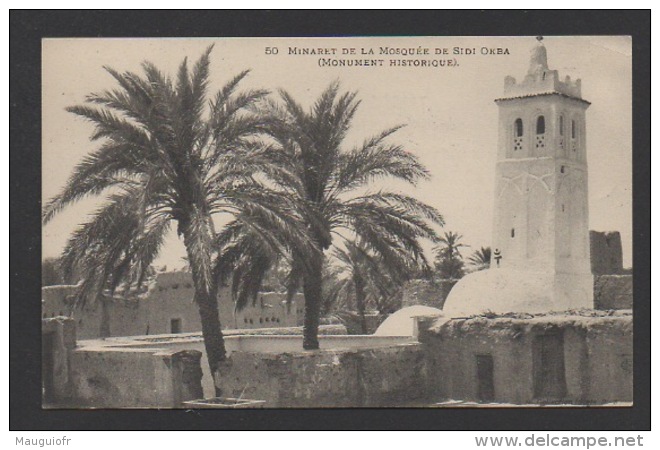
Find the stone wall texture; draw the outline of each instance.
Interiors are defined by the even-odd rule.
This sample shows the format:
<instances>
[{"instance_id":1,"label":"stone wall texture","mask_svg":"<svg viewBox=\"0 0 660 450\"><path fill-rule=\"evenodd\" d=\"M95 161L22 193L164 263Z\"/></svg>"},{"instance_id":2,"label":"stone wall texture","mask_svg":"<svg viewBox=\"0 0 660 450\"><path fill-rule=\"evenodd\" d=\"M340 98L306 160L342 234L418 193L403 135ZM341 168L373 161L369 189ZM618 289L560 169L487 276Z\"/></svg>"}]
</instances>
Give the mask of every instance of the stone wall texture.
<instances>
[{"instance_id":1,"label":"stone wall texture","mask_svg":"<svg viewBox=\"0 0 660 450\"><path fill-rule=\"evenodd\" d=\"M610 310L633 309L633 275L597 275L594 278L594 308L601 310Z\"/></svg>"},{"instance_id":2,"label":"stone wall texture","mask_svg":"<svg viewBox=\"0 0 660 450\"><path fill-rule=\"evenodd\" d=\"M202 396L200 360L201 352L192 350L176 351L156 351L152 349L115 349L81 348L72 353L70 374L72 388L71 401L77 407L104 408L156 407L169 408L178 408L183 401L198 399Z\"/></svg>"},{"instance_id":3,"label":"stone wall texture","mask_svg":"<svg viewBox=\"0 0 660 450\"><path fill-rule=\"evenodd\" d=\"M70 361L76 346L76 330L74 320L63 317L42 320L42 372L43 400L44 404L57 403L71 396Z\"/></svg>"},{"instance_id":4,"label":"stone wall texture","mask_svg":"<svg viewBox=\"0 0 660 450\"><path fill-rule=\"evenodd\" d=\"M426 365L421 347L417 342L376 348L269 354L253 352L235 352L217 373L217 385L226 397L239 397L266 401L265 407L392 407L401 406L426 397Z\"/></svg>"},{"instance_id":5,"label":"stone wall texture","mask_svg":"<svg viewBox=\"0 0 660 450\"><path fill-rule=\"evenodd\" d=\"M199 351L201 358L201 382L203 394L196 398L214 397L215 390L206 355L206 351L201 333L176 334L123 337L113 337L100 340L84 340L79 342L79 348L93 348L99 351L115 352L122 349L149 350L155 352L168 352L172 353L189 350ZM294 328L276 328L252 330L230 330L225 333L225 343L228 356L235 351L243 349L251 349L255 350L268 348L272 351L295 351L302 348L302 327ZM322 325L319 329L321 345L324 347L328 345L327 341L334 339L335 345L345 346L365 344L360 342L347 342L341 337L346 335L346 328L342 325ZM247 336L238 333L253 333Z\"/></svg>"},{"instance_id":6,"label":"stone wall texture","mask_svg":"<svg viewBox=\"0 0 660 450\"><path fill-rule=\"evenodd\" d=\"M300 336L268 336L236 335L227 337L228 359L217 373L216 386L222 390L222 396L265 401L265 407L395 407L430 406L448 400L480 403L478 358L492 358L493 402L520 405L551 403L590 405L631 402L633 355L632 315L628 312L586 310L562 314L523 314L455 319L421 317L417 319L418 343L411 338L338 335L322 337L320 351L302 351ZM44 405L100 408L131 407L178 408L183 401L216 395L203 353L203 342L195 334L114 338L76 342L74 320L60 317L43 320L43 336L52 341L50 355L54 398ZM561 376L565 385L561 398L550 400L538 397L540 351L539 338L548 336L561 337Z\"/></svg>"},{"instance_id":7,"label":"stone wall texture","mask_svg":"<svg viewBox=\"0 0 660 450\"><path fill-rule=\"evenodd\" d=\"M610 232L601 232L592 230L589 232L590 242L591 268L594 275L617 274L621 274L623 270L622 245L620 233L618 231Z\"/></svg>"}]
</instances>

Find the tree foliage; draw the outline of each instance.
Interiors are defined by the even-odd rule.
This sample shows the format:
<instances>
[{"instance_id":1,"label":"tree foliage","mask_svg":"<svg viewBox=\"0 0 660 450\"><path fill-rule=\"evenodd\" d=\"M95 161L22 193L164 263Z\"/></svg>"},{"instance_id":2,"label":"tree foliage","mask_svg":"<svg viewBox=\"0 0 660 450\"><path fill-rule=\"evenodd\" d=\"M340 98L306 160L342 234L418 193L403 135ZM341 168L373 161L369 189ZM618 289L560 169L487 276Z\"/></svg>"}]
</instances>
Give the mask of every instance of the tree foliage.
<instances>
[{"instance_id":1,"label":"tree foliage","mask_svg":"<svg viewBox=\"0 0 660 450\"><path fill-rule=\"evenodd\" d=\"M292 178L276 180L279 187L295 204L297 213L304 221L318 251L323 253L339 240L344 243L359 239L361 247L390 267L396 267L403 259L421 266L428 266L421 243L422 239L436 240L437 236L431 224L443 225L443 218L435 209L408 195L388 191L362 192L376 179L391 178L414 184L429 177L429 173L416 157L399 145L388 143L389 138L401 127L389 128L351 148L345 148L345 139L360 103L355 92L341 92L339 83L332 83L319 97L308 111L286 91L280 91L281 102L270 103L270 115L273 119L269 132L281 151L283 162ZM317 330L322 299L323 271L322 259L314 258L305 262L304 255L293 254L294 263L289 278L291 288L302 285L306 303L304 339L304 348L318 348Z\"/></svg>"},{"instance_id":2,"label":"tree foliage","mask_svg":"<svg viewBox=\"0 0 660 450\"><path fill-rule=\"evenodd\" d=\"M468 259L468 261L472 267L472 269L477 271L487 269L490 267L491 253L491 247L481 247L480 249L475 251Z\"/></svg>"},{"instance_id":3,"label":"tree foliage","mask_svg":"<svg viewBox=\"0 0 660 450\"><path fill-rule=\"evenodd\" d=\"M401 285L418 273L420 269L418 262L410 258L405 254L401 254L399 260L386 260L358 242L349 241L345 243L345 248L335 248L333 252L334 260L338 261L337 272L343 276L344 282L341 289L336 293L346 298L345 303L355 308L360 316L362 324L362 332L367 334L367 327L365 313L369 307L383 313L390 309L396 294Z\"/></svg>"},{"instance_id":4,"label":"tree foliage","mask_svg":"<svg viewBox=\"0 0 660 450\"><path fill-rule=\"evenodd\" d=\"M368 191L374 180L393 178L414 185L430 176L417 157L389 140L401 127L389 128L353 147L344 142L360 103L355 92L342 92L338 83L330 84L308 111L284 90L278 102L266 100L267 90L237 90L248 71L236 75L212 96L208 92L211 46L190 69L185 59L173 79L148 62L142 64L142 74L106 69L119 87L88 95L85 103L67 109L95 125L90 139L98 146L77 165L63 190L43 207L44 224L73 202L92 195L105 198L89 222L83 224L72 234L63 253L62 266L65 275L78 271L81 275L80 301L93 298L106 289L111 293L129 290L144 283L149 268L158 255L168 232L173 229L184 242L202 322L202 330L212 373L225 354L216 301L218 285L230 285L238 309L254 300L269 271L279 263L289 271L283 281L290 297L302 287L305 297L304 348L318 348L318 326L323 298L325 252L338 242L339 251L353 252L352 258L363 258L359 267L380 267L382 275L395 280L409 269L429 270L421 240L439 241L433 226L444 224L440 212L409 195L385 190ZM216 231L216 217L227 217L226 226Z\"/></svg>"},{"instance_id":5,"label":"tree foliage","mask_svg":"<svg viewBox=\"0 0 660 450\"><path fill-rule=\"evenodd\" d=\"M269 92L262 90L237 90L249 72L245 71L235 76L214 95L208 95L211 46L191 68L184 58L175 77L171 79L150 62L143 62L143 74L106 69L118 87L87 96L85 104L66 109L94 125L91 140L97 147L77 165L62 191L44 206L42 214L44 225L68 205L88 196L103 196L104 200L90 221L80 226L70 238L63 254L62 267L65 275L78 271L82 276L79 300L95 299L105 288L111 293L121 288L127 290L143 283L149 268L161 250L166 234L173 228L184 242L195 289L195 300L199 306L205 343L212 372L225 355L216 302L218 284L226 281L226 265L235 263L239 269L234 272L235 293L240 298L254 293L252 275L239 260L232 259L231 247L247 243L235 239L235 230L240 229L244 236L259 236L248 245L262 245L269 251L303 252L312 247L288 199L262 182L265 178L287 179L275 148L264 143L262 137L267 125L256 107ZM214 220L219 214L232 217L231 223L217 234ZM288 239L279 241L275 237L279 232Z\"/></svg>"},{"instance_id":6,"label":"tree foliage","mask_svg":"<svg viewBox=\"0 0 660 450\"><path fill-rule=\"evenodd\" d=\"M459 249L466 247L461 241L463 235L451 231L447 231L439 239L439 245L434 249L435 255L435 266L436 272L441 279L459 279L463 277L464 273L464 261Z\"/></svg>"}]
</instances>

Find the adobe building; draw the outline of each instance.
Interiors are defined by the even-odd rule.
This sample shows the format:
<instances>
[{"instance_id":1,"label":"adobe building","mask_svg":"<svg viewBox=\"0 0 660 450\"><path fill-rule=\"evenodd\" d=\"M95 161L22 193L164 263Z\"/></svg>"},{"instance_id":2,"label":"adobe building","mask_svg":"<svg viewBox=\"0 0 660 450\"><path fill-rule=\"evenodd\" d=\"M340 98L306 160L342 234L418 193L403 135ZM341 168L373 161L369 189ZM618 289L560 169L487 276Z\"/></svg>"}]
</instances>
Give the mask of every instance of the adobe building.
<instances>
[{"instance_id":1,"label":"adobe building","mask_svg":"<svg viewBox=\"0 0 660 450\"><path fill-rule=\"evenodd\" d=\"M567 76L561 80L558 71L549 69L546 49L540 40L531 52L529 70L520 83L510 76L505 78L503 97L495 100L499 108L499 128L491 268L467 275L450 292L444 308L450 317L477 314L484 311L501 312L544 312L593 307L593 278L590 265L590 249L588 225L588 202L585 113L590 103L581 97L581 80L573 81Z\"/></svg>"},{"instance_id":2,"label":"adobe building","mask_svg":"<svg viewBox=\"0 0 660 450\"><path fill-rule=\"evenodd\" d=\"M63 285L42 287L42 319L57 317L70 317L75 319L78 339L89 339L106 337L185 333L201 331L201 325L198 308L193 304L194 291L191 275L185 272L158 273L144 292L132 293L128 296L117 296L103 295L93 301L87 301L83 307L76 306L75 302L77 287ZM221 288L218 294L218 305L221 324L226 329L245 329L293 327L302 325L303 304L302 295L296 295L290 304L286 304L286 294L273 292L262 292L258 294L256 303L236 312L229 288Z\"/></svg>"},{"instance_id":3,"label":"adobe building","mask_svg":"<svg viewBox=\"0 0 660 450\"><path fill-rule=\"evenodd\" d=\"M604 232L590 230L590 248L592 273L595 275L611 275L624 273L622 251L622 245L620 233L618 231Z\"/></svg>"}]
</instances>

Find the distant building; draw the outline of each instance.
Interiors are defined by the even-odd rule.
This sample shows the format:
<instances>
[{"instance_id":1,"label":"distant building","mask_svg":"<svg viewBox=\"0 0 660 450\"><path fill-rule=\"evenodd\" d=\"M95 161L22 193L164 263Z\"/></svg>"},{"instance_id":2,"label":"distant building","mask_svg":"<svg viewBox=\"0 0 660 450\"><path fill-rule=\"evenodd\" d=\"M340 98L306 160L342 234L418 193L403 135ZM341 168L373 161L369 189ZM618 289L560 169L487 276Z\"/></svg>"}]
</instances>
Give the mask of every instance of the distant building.
<instances>
[{"instance_id":1,"label":"distant building","mask_svg":"<svg viewBox=\"0 0 660 450\"><path fill-rule=\"evenodd\" d=\"M633 309L633 277L629 270L623 269L622 248L621 237L619 231L607 232L590 231L591 270L594 276L594 308L606 310Z\"/></svg>"},{"instance_id":2,"label":"distant building","mask_svg":"<svg viewBox=\"0 0 660 450\"><path fill-rule=\"evenodd\" d=\"M193 300L194 291L190 274L184 272L158 273L145 293L133 294L127 297L104 295L94 301L89 301L82 307L75 307L76 286L48 286L42 288L42 318L65 316L75 319L78 338L87 339L103 337L195 332L202 330L198 309ZM248 329L298 326L302 324L303 310L302 295L296 295L290 305L286 305L286 294L270 292L258 294L256 305L248 305L243 311L234 311L234 305L228 288L222 288L217 296L221 323L224 329Z\"/></svg>"},{"instance_id":3,"label":"distant building","mask_svg":"<svg viewBox=\"0 0 660 450\"><path fill-rule=\"evenodd\" d=\"M601 232L590 230L590 237L591 270L594 275L604 275L621 274L624 272L623 265L621 237L619 231L607 232Z\"/></svg>"}]
</instances>

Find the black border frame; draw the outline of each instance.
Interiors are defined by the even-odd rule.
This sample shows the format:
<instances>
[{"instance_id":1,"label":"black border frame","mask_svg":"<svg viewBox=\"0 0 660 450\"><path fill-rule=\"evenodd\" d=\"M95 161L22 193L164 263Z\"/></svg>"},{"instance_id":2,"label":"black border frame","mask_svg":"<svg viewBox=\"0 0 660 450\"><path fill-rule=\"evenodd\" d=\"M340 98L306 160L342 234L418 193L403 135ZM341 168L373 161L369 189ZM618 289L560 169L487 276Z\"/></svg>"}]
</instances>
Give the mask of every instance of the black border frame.
<instances>
[{"instance_id":1,"label":"black border frame","mask_svg":"<svg viewBox=\"0 0 660 450\"><path fill-rule=\"evenodd\" d=\"M489 11L414 11L410 10L296 11L235 10L231 11L102 11L41 11L11 10L10 15L10 276L10 430L485 430L650 430L650 209L650 44L651 10ZM146 410L42 410L40 379L40 289L41 229L40 218L41 182L41 37L233 37L410 36L453 35L502 36L539 35L631 35L633 39L633 179L634 311L634 406L630 408L472 409L298 409L216 411Z\"/></svg>"}]
</instances>

